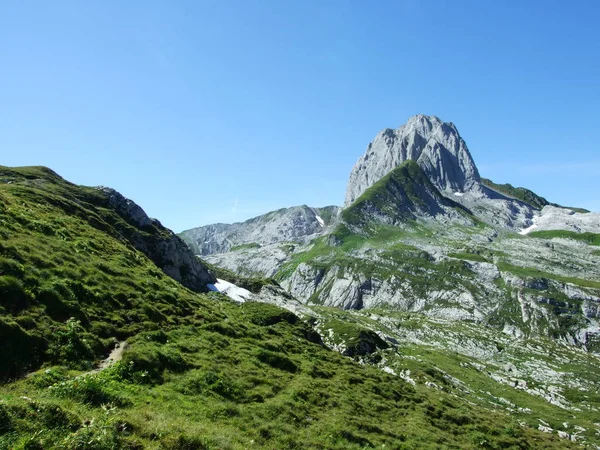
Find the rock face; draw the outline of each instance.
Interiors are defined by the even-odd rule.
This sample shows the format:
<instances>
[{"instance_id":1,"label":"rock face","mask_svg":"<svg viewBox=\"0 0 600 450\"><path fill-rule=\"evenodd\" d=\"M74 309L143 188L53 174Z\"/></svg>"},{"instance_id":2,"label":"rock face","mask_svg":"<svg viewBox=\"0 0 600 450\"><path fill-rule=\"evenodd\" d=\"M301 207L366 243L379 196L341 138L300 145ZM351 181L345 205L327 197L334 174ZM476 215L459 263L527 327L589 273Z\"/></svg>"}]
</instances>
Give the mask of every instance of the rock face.
<instances>
[{"instance_id":1,"label":"rock face","mask_svg":"<svg viewBox=\"0 0 600 450\"><path fill-rule=\"evenodd\" d=\"M532 204L483 184L478 171L464 140L460 136L454 124L443 121L436 117L419 114L412 117L396 130L386 129L379 133L369 145L365 154L359 158L351 172L346 192L345 207L347 208L372 186L394 169L410 160L416 162L433 186L444 196L455 202L460 203L479 219L489 224L513 230L519 230L530 226L537 209L537 203ZM501 188L505 185L496 185L489 180L484 181ZM512 189L520 193L518 189Z\"/></svg>"},{"instance_id":2,"label":"rock face","mask_svg":"<svg viewBox=\"0 0 600 450\"><path fill-rule=\"evenodd\" d=\"M436 187L442 191L464 192L480 181L480 176L464 140L460 136L455 126L451 123L444 122L436 117L419 114L410 118L407 123L395 130L387 129L380 132L368 146L365 154L361 156L351 171L344 206L348 206L353 202L367 189L393 169L408 160L416 161Z\"/></svg>"},{"instance_id":3,"label":"rock face","mask_svg":"<svg viewBox=\"0 0 600 450\"><path fill-rule=\"evenodd\" d=\"M305 242L326 232L337 220L340 210L338 206L330 206L322 208L312 208L304 205L274 211L248 220L242 223L209 225L184 231L179 235L191 247L195 254L204 255L227 252L233 247L246 244L268 245L280 242Z\"/></svg>"},{"instance_id":4,"label":"rock face","mask_svg":"<svg viewBox=\"0 0 600 450\"><path fill-rule=\"evenodd\" d=\"M130 242L132 246L143 253L168 275L190 289L197 292L207 292L207 284L216 282L214 277L202 263L195 256L188 246L176 235L170 230L164 227L158 220L149 218L142 208L131 200L126 198L114 189L103 187L99 187L100 191L105 194L108 206L115 210L125 222L112 224L121 235Z\"/></svg>"},{"instance_id":5,"label":"rock face","mask_svg":"<svg viewBox=\"0 0 600 450\"><path fill-rule=\"evenodd\" d=\"M230 270L242 276L255 277L273 277L282 266L289 258L296 246L288 243L279 243L259 247L241 248L236 250L223 253L216 253L202 257L209 263Z\"/></svg>"},{"instance_id":6,"label":"rock face","mask_svg":"<svg viewBox=\"0 0 600 450\"><path fill-rule=\"evenodd\" d=\"M563 208L547 205L542 210L540 214L533 219L534 224L522 231L522 234L526 234L532 231L557 230L565 230L580 233L585 232L596 233L600 233L600 214L596 213L579 213L567 208Z\"/></svg>"}]
</instances>

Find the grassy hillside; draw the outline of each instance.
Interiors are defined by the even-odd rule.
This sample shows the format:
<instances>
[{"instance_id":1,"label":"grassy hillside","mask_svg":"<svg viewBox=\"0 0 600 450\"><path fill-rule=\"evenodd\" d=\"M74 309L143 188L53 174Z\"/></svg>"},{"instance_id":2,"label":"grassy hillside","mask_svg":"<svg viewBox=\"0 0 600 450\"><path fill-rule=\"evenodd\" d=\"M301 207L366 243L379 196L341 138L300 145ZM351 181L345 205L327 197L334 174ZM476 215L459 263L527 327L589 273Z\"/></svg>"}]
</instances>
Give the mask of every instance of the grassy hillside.
<instances>
[{"instance_id":1,"label":"grassy hillside","mask_svg":"<svg viewBox=\"0 0 600 450\"><path fill-rule=\"evenodd\" d=\"M498 184L489 179L481 178L481 183L497 191L527 203L533 207L541 210L544 206L549 205L560 207L565 207L555 203L548 202L545 198L538 195L528 189L520 187L515 187L510 184ZM584 208L572 207L566 207L567 208L580 213L589 213L590 211Z\"/></svg>"},{"instance_id":2,"label":"grassy hillside","mask_svg":"<svg viewBox=\"0 0 600 450\"><path fill-rule=\"evenodd\" d=\"M326 348L309 325L284 309L258 303L234 304L221 294L199 294L186 289L159 269L156 263L135 248L123 232L157 234L160 229L137 229L110 208L100 190L72 185L45 168L1 169L0 174L0 347L0 449L91 449L140 448L193 449L292 448L336 449L389 448L565 448L572 444L523 424L507 414L472 405L449 393L433 390L422 384L413 386L396 376L354 361ZM100 372L90 372L117 342L127 340L123 360Z\"/></svg>"},{"instance_id":3,"label":"grassy hillside","mask_svg":"<svg viewBox=\"0 0 600 450\"><path fill-rule=\"evenodd\" d=\"M481 178L481 183L497 191L527 203L537 209L541 209L550 203L544 198L536 194L532 191L528 189L520 187L515 187L510 184L498 184L489 179Z\"/></svg>"},{"instance_id":4,"label":"grassy hillside","mask_svg":"<svg viewBox=\"0 0 600 450\"><path fill-rule=\"evenodd\" d=\"M580 233L566 230L547 230L543 231L535 231L528 233L529 236L538 238L547 239L562 238L567 239L571 239L581 241L590 245L600 246L600 234L587 232Z\"/></svg>"},{"instance_id":5,"label":"grassy hillside","mask_svg":"<svg viewBox=\"0 0 600 450\"><path fill-rule=\"evenodd\" d=\"M435 215L441 212L437 204L441 204L463 209L461 206L441 195L415 161L408 160L390 172L370 187L351 205L341 212L342 217L345 222L351 225L364 225L366 220L375 216L383 216L390 224L415 218L416 213L423 211L431 215Z\"/></svg>"}]
</instances>

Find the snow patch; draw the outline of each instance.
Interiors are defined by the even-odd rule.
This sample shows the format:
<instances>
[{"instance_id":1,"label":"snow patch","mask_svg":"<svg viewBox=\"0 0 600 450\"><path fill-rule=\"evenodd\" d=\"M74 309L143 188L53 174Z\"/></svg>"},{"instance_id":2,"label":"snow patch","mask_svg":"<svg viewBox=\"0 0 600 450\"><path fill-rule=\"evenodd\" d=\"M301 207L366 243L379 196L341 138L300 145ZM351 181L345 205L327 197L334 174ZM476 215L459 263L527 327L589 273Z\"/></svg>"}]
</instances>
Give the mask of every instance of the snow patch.
<instances>
[{"instance_id":1,"label":"snow patch","mask_svg":"<svg viewBox=\"0 0 600 450\"><path fill-rule=\"evenodd\" d=\"M464 196L464 193L460 192L454 192L454 195L460 197Z\"/></svg>"},{"instance_id":2,"label":"snow patch","mask_svg":"<svg viewBox=\"0 0 600 450\"><path fill-rule=\"evenodd\" d=\"M536 223L538 217L534 217L532 221L532 225L519 231L519 234L524 235L528 234L536 228L538 228L538 226Z\"/></svg>"},{"instance_id":3,"label":"snow patch","mask_svg":"<svg viewBox=\"0 0 600 450\"><path fill-rule=\"evenodd\" d=\"M241 288L232 283L225 281L226 280L217 279L217 283L207 285L209 290L219 292L225 294L233 300L242 303L246 301L251 299L253 293L243 288Z\"/></svg>"},{"instance_id":4,"label":"snow patch","mask_svg":"<svg viewBox=\"0 0 600 450\"><path fill-rule=\"evenodd\" d=\"M325 224L323 219L318 215L315 215L316 219L321 227L324 227Z\"/></svg>"}]
</instances>

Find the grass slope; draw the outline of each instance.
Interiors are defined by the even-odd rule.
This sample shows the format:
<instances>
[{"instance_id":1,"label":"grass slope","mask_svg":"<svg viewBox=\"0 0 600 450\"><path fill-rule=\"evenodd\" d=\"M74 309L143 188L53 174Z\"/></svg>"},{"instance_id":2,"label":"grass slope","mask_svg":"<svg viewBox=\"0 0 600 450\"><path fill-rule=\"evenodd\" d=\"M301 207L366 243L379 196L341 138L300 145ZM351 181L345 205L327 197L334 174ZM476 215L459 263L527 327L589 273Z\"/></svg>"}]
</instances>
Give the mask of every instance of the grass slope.
<instances>
[{"instance_id":1,"label":"grass slope","mask_svg":"<svg viewBox=\"0 0 600 450\"><path fill-rule=\"evenodd\" d=\"M498 184L488 179L482 178L481 183L497 191L527 203L533 207L540 210L545 206L548 205L559 207L567 208L580 213L589 213L590 211L584 208L572 207L565 207L554 203L548 202L545 198L538 195L528 189L521 187L515 187L510 184Z\"/></svg>"},{"instance_id":2,"label":"grass slope","mask_svg":"<svg viewBox=\"0 0 600 450\"><path fill-rule=\"evenodd\" d=\"M528 236L537 238L546 239L562 238L567 239L571 239L581 241L590 245L600 246L600 234L587 232L580 233L572 231L564 230L546 230L544 231L535 231L528 233Z\"/></svg>"},{"instance_id":3,"label":"grass slope","mask_svg":"<svg viewBox=\"0 0 600 450\"><path fill-rule=\"evenodd\" d=\"M432 392L423 386L413 387L399 378L347 359L321 345L318 335L305 323L287 311L261 303L233 304L220 294L199 294L189 291L163 273L157 266L123 239L109 223L119 220L93 189L75 186L43 168L3 169L0 178L0 217L2 240L0 247L0 340L3 357L0 364L0 449L69 449L165 448L170 449L307 448L321 449L398 448L564 448L569 444L520 424L510 416L471 405L447 393ZM122 361L99 373L87 373L112 346L116 339L129 341ZM40 368L25 378L23 373Z\"/></svg>"},{"instance_id":4,"label":"grass slope","mask_svg":"<svg viewBox=\"0 0 600 450\"><path fill-rule=\"evenodd\" d=\"M414 214L423 211L431 215L435 215L441 212L438 204L454 207L468 214L464 207L441 195L415 161L409 160L394 169L370 187L351 205L342 212L342 218L348 225L365 225L374 214L385 217L388 223L395 223L416 218Z\"/></svg>"}]
</instances>

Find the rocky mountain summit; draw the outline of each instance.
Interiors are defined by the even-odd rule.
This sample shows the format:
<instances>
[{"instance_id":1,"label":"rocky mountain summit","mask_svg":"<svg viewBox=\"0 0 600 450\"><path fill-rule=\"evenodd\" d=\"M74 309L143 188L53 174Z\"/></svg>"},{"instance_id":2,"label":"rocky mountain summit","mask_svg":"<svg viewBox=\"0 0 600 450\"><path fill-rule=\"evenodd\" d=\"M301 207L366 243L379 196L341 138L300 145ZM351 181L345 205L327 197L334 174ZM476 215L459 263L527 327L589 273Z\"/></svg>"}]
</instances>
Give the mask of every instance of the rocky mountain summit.
<instances>
[{"instance_id":1,"label":"rocky mountain summit","mask_svg":"<svg viewBox=\"0 0 600 450\"><path fill-rule=\"evenodd\" d=\"M359 158L352 170L348 182L344 206L348 207L368 189L395 168L409 160L415 161L430 181L444 196L462 204L481 220L494 225L516 230L530 226L537 206L507 194L501 190L496 190L483 183L478 170L465 142L454 124L443 121L437 117L420 114L412 117L405 124L394 130L388 128L380 132L368 146L364 155Z\"/></svg>"},{"instance_id":2,"label":"rocky mountain summit","mask_svg":"<svg viewBox=\"0 0 600 450\"><path fill-rule=\"evenodd\" d=\"M351 172L346 192L345 208L354 202L363 192L396 167L408 160L416 161L433 184L441 191L457 192L461 193L480 181L480 176L465 142L459 134L454 124L445 122L436 117L420 114L410 118L407 123L394 130L387 128L380 132L368 146L364 155L360 157Z\"/></svg>"}]
</instances>

